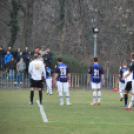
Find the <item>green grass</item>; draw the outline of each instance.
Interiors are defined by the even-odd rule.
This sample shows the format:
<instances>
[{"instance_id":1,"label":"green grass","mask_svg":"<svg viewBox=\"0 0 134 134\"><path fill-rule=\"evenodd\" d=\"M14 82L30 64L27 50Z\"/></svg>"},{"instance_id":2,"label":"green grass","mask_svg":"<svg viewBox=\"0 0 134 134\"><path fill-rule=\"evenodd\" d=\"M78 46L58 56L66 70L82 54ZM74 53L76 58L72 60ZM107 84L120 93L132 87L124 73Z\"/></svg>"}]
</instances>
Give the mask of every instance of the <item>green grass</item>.
<instances>
[{"instance_id":1,"label":"green grass","mask_svg":"<svg viewBox=\"0 0 134 134\"><path fill-rule=\"evenodd\" d=\"M92 102L92 90L76 90L70 91L70 100L73 105L71 106L59 106L59 100L58 93L55 89L52 96L47 96L45 91L43 95L43 104L45 112L49 121L48 123L44 123L41 116L39 108L36 102L38 99L38 93L39 92L35 91L34 101L34 105L28 105L30 90L16 90L18 89L13 90L1 89L0 92L0 134L115 134L132 134L134 130L134 108L129 111L124 110L124 102L119 101L120 98L119 93L116 93L111 90L103 90L102 93L101 106L90 106L89 103Z\"/></svg>"}]
</instances>

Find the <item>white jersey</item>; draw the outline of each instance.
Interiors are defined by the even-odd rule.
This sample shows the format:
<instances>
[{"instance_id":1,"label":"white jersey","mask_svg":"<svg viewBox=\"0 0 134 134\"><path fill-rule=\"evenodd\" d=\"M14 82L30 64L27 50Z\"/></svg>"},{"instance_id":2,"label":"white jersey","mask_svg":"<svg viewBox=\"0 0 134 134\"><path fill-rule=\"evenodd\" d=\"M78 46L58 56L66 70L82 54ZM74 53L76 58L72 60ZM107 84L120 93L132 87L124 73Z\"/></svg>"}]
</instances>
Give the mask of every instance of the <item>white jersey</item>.
<instances>
[{"instance_id":1,"label":"white jersey","mask_svg":"<svg viewBox=\"0 0 134 134\"><path fill-rule=\"evenodd\" d=\"M43 64L42 61L38 60L33 60L35 61L30 62L29 67L29 73L31 74L31 78L34 80L42 80L42 75L43 75L45 79L46 77L46 72Z\"/></svg>"},{"instance_id":2,"label":"white jersey","mask_svg":"<svg viewBox=\"0 0 134 134\"><path fill-rule=\"evenodd\" d=\"M125 79L125 83L130 82L128 81L132 81L132 73ZM127 75L129 72L127 69L123 74L123 77Z\"/></svg>"}]
</instances>

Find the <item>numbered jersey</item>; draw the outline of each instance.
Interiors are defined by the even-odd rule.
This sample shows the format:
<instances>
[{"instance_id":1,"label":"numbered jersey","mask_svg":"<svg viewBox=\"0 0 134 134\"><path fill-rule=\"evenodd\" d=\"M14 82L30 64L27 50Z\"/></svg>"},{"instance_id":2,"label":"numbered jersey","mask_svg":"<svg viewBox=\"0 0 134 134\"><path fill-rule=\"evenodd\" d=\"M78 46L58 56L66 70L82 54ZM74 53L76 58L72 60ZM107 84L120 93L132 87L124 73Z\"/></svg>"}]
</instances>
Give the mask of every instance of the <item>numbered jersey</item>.
<instances>
[{"instance_id":1,"label":"numbered jersey","mask_svg":"<svg viewBox=\"0 0 134 134\"><path fill-rule=\"evenodd\" d=\"M120 74L121 78L120 76L120 82L122 83L126 83L124 82L126 81L122 80L123 76L123 73L126 71L127 67L123 67L122 69L121 67Z\"/></svg>"},{"instance_id":2,"label":"numbered jersey","mask_svg":"<svg viewBox=\"0 0 134 134\"><path fill-rule=\"evenodd\" d=\"M53 72L51 68L47 67L46 70L46 79L48 79L52 78L52 76Z\"/></svg>"},{"instance_id":3,"label":"numbered jersey","mask_svg":"<svg viewBox=\"0 0 134 134\"><path fill-rule=\"evenodd\" d=\"M94 64L94 65L90 67L90 69L88 73L91 74L91 82L97 83L101 82L101 74L103 74L103 70L101 66L98 64Z\"/></svg>"},{"instance_id":4,"label":"numbered jersey","mask_svg":"<svg viewBox=\"0 0 134 134\"><path fill-rule=\"evenodd\" d=\"M69 72L67 65L63 64L65 63L61 63L57 66L56 71L57 74L58 72L58 76L57 81L63 82L67 82L68 81L67 76L67 75Z\"/></svg>"}]
</instances>

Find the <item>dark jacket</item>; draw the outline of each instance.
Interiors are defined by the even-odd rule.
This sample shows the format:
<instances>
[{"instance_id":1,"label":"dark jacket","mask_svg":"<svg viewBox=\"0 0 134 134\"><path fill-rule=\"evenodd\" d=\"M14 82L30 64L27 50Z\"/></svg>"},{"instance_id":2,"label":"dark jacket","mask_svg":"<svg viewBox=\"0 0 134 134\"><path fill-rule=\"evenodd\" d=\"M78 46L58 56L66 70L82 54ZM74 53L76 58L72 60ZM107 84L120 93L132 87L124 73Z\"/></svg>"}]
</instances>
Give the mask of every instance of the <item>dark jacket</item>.
<instances>
[{"instance_id":1,"label":"dark jacket","mask_svg":"<svg viewBox=\"0 0 134 134\"><path fill-rule=\"evenodd\" d=\"M4 50L0 50L0 59L4 59L5 54L6 54Z\"/></svg>"},{"instance_id":2,"label":"dark jacket","mask_svg":"<svg viewBox=\"0 0 134 134\"><path fill-rule=\"evenodd\" d=\"M48 57L47 55L48 59L48 60L52 60L52 53L50 52L48 52Z\"/></svg>"},{"instance_id":3,"label":"dark jacket","mask_svg":"<svg viewBox=\"0 0 134 134\"><path fill-rule=\"evenodd\" d=\"M18 55L17 58L17 63L21 60L19 59L23 59L25 62L25 56L23 55Z\"/></svg>"},{"instance_id":4,"label":"dark jacket","mask_svg":"<svg viewBox=\"0 0 134 134\"><path fill-rule=\"evenodd\" d=\"M44 61L44 63L49 64L48 55L49 54L44 54L42 57ZM48 60L45 60L46 59Z\"/></svg>"},{"instance_id":5,"label":"dark jacket","mask_svg":"<svg viewBox=\"0 0 134 134\"><path fill-rule=\"evenodd\" d=\"M16 51L14 53L14 58L17 59L17 58L20 54L20 52Z\"/></svg>"},{"instance_id":6,"label":"dark jacket","mask_svg":"<svg viewBox=\"0 0 134 134\"><path fill-rule=\"evenodd\" d=\"M24 61L26 61L28 53L29 53L29 50L26 51L26 50L23 51Z\"/></svg>"},{"instance_id":7,"label":"dark jacket","mask_svg":"<svg viewBox=\"0 0 134 134\"><path fill-rule=\"evenodd\" d=\"M14 61L9 61L7 65L7 68L10 69L16 69L16 62Z\"/></svg>"}]
</instances>

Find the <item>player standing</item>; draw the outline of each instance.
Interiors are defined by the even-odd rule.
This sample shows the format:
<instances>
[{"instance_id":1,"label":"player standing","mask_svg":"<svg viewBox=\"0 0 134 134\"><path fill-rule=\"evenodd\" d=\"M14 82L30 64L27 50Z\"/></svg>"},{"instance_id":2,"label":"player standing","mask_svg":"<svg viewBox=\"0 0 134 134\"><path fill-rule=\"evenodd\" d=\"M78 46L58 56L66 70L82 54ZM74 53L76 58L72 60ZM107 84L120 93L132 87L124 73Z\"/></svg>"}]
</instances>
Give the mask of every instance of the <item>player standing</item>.
<instances>
[{"instance_id":1,"label":"player standing","mask_svg":"<svg viewBox=\"0 0 134 134\"><path fill-rule=\"evenodd\" d=\"M134 53L131 53L131 61L132 61L129 68L129 72L121 79L125 80L128 76L132 74L132 97L130 101L129 106L124 109L132 110L131 109L131 107L134 101Z\"/></svg>"},{"instance_id":2,"label":"player standing","mask_svg":"<svg viewBox=\"0 0 134 134\"><path fill-rule=\"evenodd\" d=\"M124 66L121 68L118 80L119 82L119 92L121 97L120 100L121 102L123 100L123 96L122 91L125 90L125 82L126 81L122 80L123 76L123 73L126 71L127 67L127 62L125 60L122 65Z\"/></svg>"},{"instance_id":3,"label":"player standing","mask_svg":"<svg viewBox=\"0 0 134 134\"><path fill-rule=\"evenodd\" d=\"M89 84L91 78L91 82L93 93L93 105L96 105L96 91L98 91L98 105L100 105L101 95L100 87L101 85L101 77L102 79L103 86L105 84L104 75L103 74L103 70L101 66L100 66L98 62L98 58L96 57L94 57L94 63L90 68L89 72L87 73L89 73L88 78L87 84Z\"/></svg>"},{"instance_id":4,"label":"player standing","mask_svg":"<svg viewBox=\"0 0 134 134\"><path fill-rule=\"evenodd\" d=\"M125 92L124 96L125 104L125 110L127 107L128 94L132 87L132 72L127 78L126 76L125 83ZM123 73L123 77L127 75L129 73L128 69Z\"/></svg>"},{"instance_id":5,"label":"player standing","mask_svg":"<svg viewBox=\"0 0 134 134\"><path fill-rule=\"evenodd\" d=\"M64 91L66 95L66 104L69 106L73 105L69 102L70 95L69 92L70 74L69 71L68 66L63 63L62 62L62 58L58 58L57 63L58 61L58 65L55 71L55 74L53 83L55 86L56 80L57 78L57 85L59 94L60 102L60 106L63 106L64 105L63 98L63 94L62 92Z\"/></svg>"},{"instance_id":6,"label":"player standing","mask_svg":"<svg viewBox=\"0 0 134 134\"><path fill-rule=\"evenodd\" d=\"M45 64L46 68L46 76L47 90L47 94L52 95L52 79L53 73L52 69L48 67L48 64Z\"/></svg>"},{"instance_id":7,"label":"player standing","mask_svg":"<svg viewBox=\"0 0 134 134\"><path fill-rule=\"evenodd\" d=\"M34 61L30 62L29 67L29 72L31 76L31 87L30 102L31 106L33 103L34 92L34 88L37 87L39 91L40 104L42 104L42 90L41 92L42 84L42 75L44 75L44 79L46 78L46 74L44 66L41 60L40 62L38 59L38 54L34 54Z\"/></svg>"}]
</instances>

